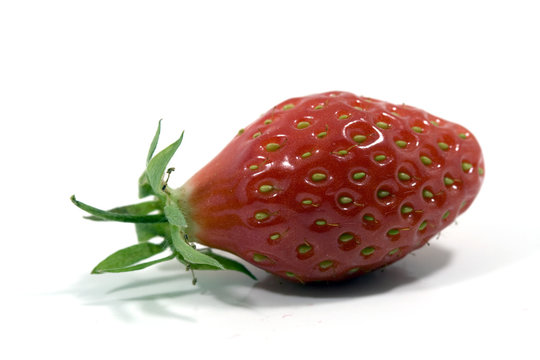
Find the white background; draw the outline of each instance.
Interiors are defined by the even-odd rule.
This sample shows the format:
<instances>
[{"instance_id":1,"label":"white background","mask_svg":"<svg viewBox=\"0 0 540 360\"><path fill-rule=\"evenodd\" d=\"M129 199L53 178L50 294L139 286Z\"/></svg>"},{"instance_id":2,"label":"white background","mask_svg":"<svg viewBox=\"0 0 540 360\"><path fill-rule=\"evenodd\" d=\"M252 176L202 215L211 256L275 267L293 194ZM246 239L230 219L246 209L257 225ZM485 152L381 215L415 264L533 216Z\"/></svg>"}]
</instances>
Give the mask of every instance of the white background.
<instances>
[{"instance_id":1,"label":"white background","mask_svg":"<svg viewBox=\"0 0 540 360\"><path fill-rule=\"evenodd\" d=\"M51 358L61 359L253 358L406 358L422 359L493 358L538 359L540 329L538 191L540 49L540 27L534 1L271 1L1 1L0 6L0 133L2 207L0 211L2 243L0 317L1 338L0 357L7 359ZM185 129L185 141L170 165L177 167L170 184L178 187L211 158L243 127L274 105L286 98L339 89L392 102L410 104L466 126L480 139L486 161L486 180L477 201L459 221L428 246L389 268L348 283L325 287L304 287L282 282L256 269L257 283L238 273L199 272L197 287L180 265L171 263L135 273L95 276L88 273L105 255L135 242L132 225L87 222L69 200L70 194L104 209L136 201L136 181L143 168L147 149L159 119L163 117L162 146L172 142Z\"/></svg>"}]
</instances>

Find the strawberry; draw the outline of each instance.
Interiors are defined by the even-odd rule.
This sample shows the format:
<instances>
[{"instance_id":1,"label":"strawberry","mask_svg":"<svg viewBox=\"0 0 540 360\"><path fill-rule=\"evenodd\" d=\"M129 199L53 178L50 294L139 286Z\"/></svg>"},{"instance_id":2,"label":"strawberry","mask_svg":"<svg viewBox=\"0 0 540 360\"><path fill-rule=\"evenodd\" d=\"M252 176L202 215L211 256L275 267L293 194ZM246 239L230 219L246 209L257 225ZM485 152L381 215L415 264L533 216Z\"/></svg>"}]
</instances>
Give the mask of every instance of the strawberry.
<instances>
[{"instance_id":1,"label":"strawberry","mask_svg":"<svg viewBox=\"0 0 540 360\"><path fill-rule=\"evenodd\" d=\"M480 189L484 175L484 164L481 149L474 136L465 128L408 105L397 105L344 92L329 92L288 100L274 107L236 135L223 151L178 189L170 189L163 178L168 161L180 143L181 139L152 158L159 134L159 127L149 154L147 170L140 179L141 196L154 195L155 201L130 206L102 211L72 199L76 204L94 215L93 220L103 219L136 222L140 243L112 255L97 266L97 273L135 270L175 257L192 269L233 269L253 276L242 264L213 253L212 248L233 253L254 265L278 276L298 282L331 281L353 277L393 263L424 244L452 222L471 205ZM168 257L148 262L139 262L169 248L173 252ZM147 241L156 235L165 238L160 245ZM193 242L204 246L194 247Z\"/></svg>"}]
</instances>

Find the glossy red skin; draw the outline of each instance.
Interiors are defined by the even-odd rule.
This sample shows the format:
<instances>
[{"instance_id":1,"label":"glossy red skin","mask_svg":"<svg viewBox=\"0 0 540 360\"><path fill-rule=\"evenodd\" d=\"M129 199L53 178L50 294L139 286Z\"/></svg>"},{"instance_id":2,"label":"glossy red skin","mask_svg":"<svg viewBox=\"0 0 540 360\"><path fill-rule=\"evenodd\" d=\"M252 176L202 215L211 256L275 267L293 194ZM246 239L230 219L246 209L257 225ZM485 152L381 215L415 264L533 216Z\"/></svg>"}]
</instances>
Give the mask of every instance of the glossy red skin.
<instances>
[{"instance_id":1,"label":"glossy red skin","mask_svg":"<svg viewBox=\"0 0 540 360\"><path fill-rule=\"evenodd\" d=\"M343 92L329 92L285 101L270 110L236 136L219 155L184 184L189 210L188 215L193 223L190 235L202 244L231 252L259 267L284 278L304 282L345 279L388 265L423 245L469 207L479 191L483 178L483 159L480 147L473 135L463 127L409 106L392 104ZM327 174L326 180L315 182L310 177L315 172ZM352 233L355 238L344 243L338 240L343 233ZM363 133L368 138L360 145L351 138ZM356 182L351 176L356 172L366 172L366 177ZM412 177L409 181L400 180L397 173L404 171ZM266 193L259 191L260 185L272 185L275 189ZM270 143L280 144L278 151L268 151L265 146ZM338 202L341 196L351 197L353 202L345 205ZM434 161L428 166L419 161L422 154ZM309 244L311 250L305 253L298 252L301 244ZM405 204L415 210L403 215L401 209ZM311 122L307 128L297 129L299 121ZM472 164L472 168L465 172L461 166L464 161ZM396 145L398 138L408 142L404 149ZM442 141L451 146L444 152L437 144ZM267 213L269 218L256 220L256 213ZM383 130L375 124L382 121L391 126ZM381 189L391 194L382 199L377 195ZM444 183L445 175L455 180L451 186ZM435 195L430 199L423 196L425 188ZM321 227L314 223L322 218L329 224ZM400 229L399 235L388 235L390 229ZM411 130L413 126L422 127L422 134ZM376 155L386 155L386 160L375 160ZM374 221L364 220L366 214L373 215ZM280 234L279 239L271 240L271 234ZM304 199L311 199L313 204L302 204ZM316 136L325 130L327 134L324 138ZM345 155L337 154L342 149L349 150ZM312 153L311 157L301 158L308 151ZM419 229L425 220L428 224L423 230ZM294 104L293 109L287 109L287 104ZM466 134L466 139L460 138L459 134ZM322 109L315 109L321 103Z\"/></svg>"}]
</instances>

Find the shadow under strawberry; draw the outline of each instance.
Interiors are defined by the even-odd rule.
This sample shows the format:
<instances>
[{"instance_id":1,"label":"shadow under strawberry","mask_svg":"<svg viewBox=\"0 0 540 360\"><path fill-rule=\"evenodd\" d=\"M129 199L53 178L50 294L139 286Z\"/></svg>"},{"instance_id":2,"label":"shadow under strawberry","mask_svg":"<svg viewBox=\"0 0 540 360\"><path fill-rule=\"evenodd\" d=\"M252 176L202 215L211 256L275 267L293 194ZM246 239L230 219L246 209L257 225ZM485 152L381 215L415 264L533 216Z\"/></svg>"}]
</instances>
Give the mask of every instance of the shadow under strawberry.
<instances>
[{"instance_id":1,"label":"shadow under strawberry","mask_svg":"<svg viewBox=\"0 0 540 360\"><path fill-rule=\"evenodd\" d=\"M440 246L433 245L428 248L417 251L410 256L393 265L368 273L363 276L340 282L327 282L309 283L304 285L281 280L272 276L260 277L260 281L253 288L268 292L297 297L324 299L358 298L386 293L405 286L410 285L418 281L427 281L429 277L445 267L451 262L452 254L450 250ZM282 305L287 301L281 301L277 304L264 301L268 297L261 296L262 303L256 305Z\"/></svg>"},{"instance_id":2,"label":"shadow under strawberry","mask_svg":"<svg viewBox=\"0 0 540 360\"><path fill-rule=\"evenodd\" d=\"M270 274L258 273L259 282L254 283L239 274L231 272L209 272L201 273L199 281L195 288L178 287L179 281L187 286L191 277L187 273L181 278L176 275L167 275L151 278L139 279L104 291L114 298L107 301L111 304L119 302L127 303L146 301L156 302L154 306L144 308L155 315L162 312L155 309L162 307L156 300L177 299L182 302L190 303L194 298L189 295L199 294L210 297L222 303L237 307L252 308L284 306L297 304L316 299L323 302L351 298L359 298L387 293L402 287L410 286L419 281L425 281L449 264L452 258L452 254L450 250L436 244L418 251L397 263L382 269L377 270L360 277L340 282L325 282L302 284L283 280ZM136 292L137 296L130 296L120 295L124 293ZM157 286L161 288L161 292L149 292ZM162 265L161 270L168 271ZM203 305L198 298L198 305Z\"/></svg>"}]
</instances>

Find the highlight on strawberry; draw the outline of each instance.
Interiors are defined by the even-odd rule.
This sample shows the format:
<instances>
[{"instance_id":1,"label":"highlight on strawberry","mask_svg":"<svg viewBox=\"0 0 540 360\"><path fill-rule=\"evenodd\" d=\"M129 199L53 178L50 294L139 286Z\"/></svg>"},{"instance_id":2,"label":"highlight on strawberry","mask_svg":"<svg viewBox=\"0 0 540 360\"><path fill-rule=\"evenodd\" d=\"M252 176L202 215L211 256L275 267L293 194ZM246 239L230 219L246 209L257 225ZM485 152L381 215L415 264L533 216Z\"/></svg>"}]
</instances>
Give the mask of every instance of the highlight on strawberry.
<instances>
[{"instance_id":1,"label":"highlight on strawberry","mask_svg":"<svg viewBox=\"0 0 540 360\"><path fill-rule=\"evenodd\" d=\"M147 166L139 181L139 197L147 201L103 211L72 198L75 205L89 213L88 220L134 223L138 242L112 254L94 268L93 273L134 271L175 258L190 270L236 270L256 279L246 266L232 258L220 255L211 249L225 250L270 273L295 282L337 281L354 277L388 265L421 247L468 209L479 192L484 176L484 162L481 149L476 139L466 128L407 105L398 105L345 92L334 91L286 100L274 107L238 133L219 154L178 189L168 187L168 179L173 169L167 165L181 144L183 136L154 156L161 128L161 121L151 144L146 162Z\"/></svg>"}]
</instances>

